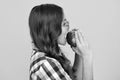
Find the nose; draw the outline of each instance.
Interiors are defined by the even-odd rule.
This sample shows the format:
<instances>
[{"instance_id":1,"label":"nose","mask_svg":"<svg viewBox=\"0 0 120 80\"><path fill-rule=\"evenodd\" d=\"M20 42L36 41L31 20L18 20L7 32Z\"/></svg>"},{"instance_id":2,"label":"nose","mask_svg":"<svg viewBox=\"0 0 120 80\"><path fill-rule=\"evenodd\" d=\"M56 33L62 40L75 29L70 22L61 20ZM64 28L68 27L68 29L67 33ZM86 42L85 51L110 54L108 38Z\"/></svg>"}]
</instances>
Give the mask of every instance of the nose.
<instances>
[{"instance_id":1,"label":"nose","mask_svg":"<svg viewBox=\"0 0 120 80\"><path fill-rule=\"evenodd\" d=\"M64 18L63 22L63 26L67 28L68 31L69 29L69 23L66 18L65 20Z\"/></svg>"},{"instance_id":2,"label":"nose","mask_svg":"<svg viewBox=\"0 0 120 80\"><path fill-rule=\"evenodd\" d=\"M68 22L66 18L64 22L65 24L65 26L69 26L69 20Z\"/></svg>"},{"instance_id":3,"label":"nose","mask_svg":"<svg viewBox=\"0 0 120 80\"><path fill-rule=\"evenodd\" d=\"M70 29L69 24L67 29L69 32L69 27Z\"/></svg>"},{"instance_id":4,"label":"nose","mask_svg":"<svg viewBox=\"0 0 120 80\"><path fill-rule=\"evenodd\" d=\"M68 31L70 27L69 28L69 23L70 22L66 21L66 26Z\"/></svg>"}]
</instances>

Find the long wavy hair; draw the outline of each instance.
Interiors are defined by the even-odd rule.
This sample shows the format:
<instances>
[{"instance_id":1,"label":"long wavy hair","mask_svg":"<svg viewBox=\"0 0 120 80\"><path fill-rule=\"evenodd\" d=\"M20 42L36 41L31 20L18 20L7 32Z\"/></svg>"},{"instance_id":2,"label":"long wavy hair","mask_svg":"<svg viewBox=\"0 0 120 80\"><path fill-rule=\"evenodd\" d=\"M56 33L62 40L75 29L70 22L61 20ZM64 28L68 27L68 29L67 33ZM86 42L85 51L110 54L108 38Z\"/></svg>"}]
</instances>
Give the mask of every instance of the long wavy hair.
<instances>
[{"instance_id":1,"label":"long wavy hair","mask_svg":"<svg viewBox=\"0 0 120 80\"><path fill-rule=\"evenodd\" d=\"M60 7L54 4L44 4L40 5L33 7L30 13L29 19L29 23L30 33L32 40L35 46L38 50L38 51L46 53L45 55L56 59L59 61L67 73L69 74L70 71L69 71L68 67L70 67L69 64L69 60L63 55L59 55L60 53L60 49L58 45L58 41L57 40L62 31L61 25L63 20L64 12L63 14L63 9Z\"/></svg>"}]
</instances>

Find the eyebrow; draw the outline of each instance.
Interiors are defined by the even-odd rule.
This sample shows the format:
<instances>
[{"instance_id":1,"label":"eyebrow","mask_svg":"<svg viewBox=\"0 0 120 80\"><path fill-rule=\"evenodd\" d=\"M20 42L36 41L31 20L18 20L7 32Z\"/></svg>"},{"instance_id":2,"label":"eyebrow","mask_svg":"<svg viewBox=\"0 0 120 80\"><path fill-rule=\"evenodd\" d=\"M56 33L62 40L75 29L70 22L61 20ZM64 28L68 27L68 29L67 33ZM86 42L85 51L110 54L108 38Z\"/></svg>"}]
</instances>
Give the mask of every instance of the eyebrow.
<instances>
[{"instance_id":1,"label":"eyebrow","mask_svg":"<svg viewBox=\"0 0 120 80\"><path fill-rule=\"evenodd\" d=\"M66 17L63 21L67 20Z\"/></svg>"},{"instance_id":2,"label":"eyebrow","mask_svg":"<svg viewBox=\"0 0 120 80\"><path fill-rule=\"evenodd\" d=\"M64 17L63 22L68 20L65 18Z\"/></svg>"}]
</instances>

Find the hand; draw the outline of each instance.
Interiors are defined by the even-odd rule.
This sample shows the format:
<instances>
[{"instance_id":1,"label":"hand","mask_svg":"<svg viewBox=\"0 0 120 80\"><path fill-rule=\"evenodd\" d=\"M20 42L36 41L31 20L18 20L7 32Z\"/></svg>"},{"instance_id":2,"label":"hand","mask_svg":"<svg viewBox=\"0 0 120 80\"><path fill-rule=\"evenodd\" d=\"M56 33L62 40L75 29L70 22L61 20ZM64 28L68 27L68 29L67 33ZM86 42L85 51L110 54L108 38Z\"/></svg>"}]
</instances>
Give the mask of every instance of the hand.
<instances>
[{"instance_id":1,"label":"hand","mask_svg":"<svg viewBox=\"0 0 120 80\"><path fill-rule=\"evenodd\" d=\"M73 51L78 54L78 55L83 56L91 55L91 51L87 42L85 38L84 36L83 38L83 34L80 32L79 28L76 32L75 30L75 35L76 47L72 47Z\"/></svg>"}]
</instances>

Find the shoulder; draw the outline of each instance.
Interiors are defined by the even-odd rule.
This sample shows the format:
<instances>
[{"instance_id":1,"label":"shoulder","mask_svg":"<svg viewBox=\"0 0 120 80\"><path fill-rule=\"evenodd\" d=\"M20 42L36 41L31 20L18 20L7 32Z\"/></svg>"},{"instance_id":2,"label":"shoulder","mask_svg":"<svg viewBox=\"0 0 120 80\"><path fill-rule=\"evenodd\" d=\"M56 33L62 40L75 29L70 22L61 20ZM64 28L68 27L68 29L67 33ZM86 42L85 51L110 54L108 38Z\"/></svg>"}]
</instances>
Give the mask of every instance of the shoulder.
<instances>
[{"instance_id":1,"label":"shoulder","mask_svg":"<svg viewBox=\"0 0 120 80\"><path fill-rule=\"evenodd\" d=\"M34 79L39 77L41 80L45 79L44 80L50 79L55 80L71 80L71 78L69 76L64 70L61 65L56 59L49 57L45 56L41 57L41 56L37 54L39 54L38 52L34 58L34 56L30 59L34 59L32 61L32 65L30 69L30 77L34 78Z\"/></svg>"},{"instance_id":2,"label":"shoulder","mask_svg":"<svg viewBox=\"0 0 120 80\"><path fill-rule=\"evenodd\" d=\"M69 76L64 70L61 65L56 59L48 57L46 57L46 61L44 62L43 63L40 68L41 75L45 76L44 73L46 73L46 76L49 76L47 77L53 80L71 80Z\"/></svg>"}]
</instances>

